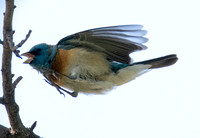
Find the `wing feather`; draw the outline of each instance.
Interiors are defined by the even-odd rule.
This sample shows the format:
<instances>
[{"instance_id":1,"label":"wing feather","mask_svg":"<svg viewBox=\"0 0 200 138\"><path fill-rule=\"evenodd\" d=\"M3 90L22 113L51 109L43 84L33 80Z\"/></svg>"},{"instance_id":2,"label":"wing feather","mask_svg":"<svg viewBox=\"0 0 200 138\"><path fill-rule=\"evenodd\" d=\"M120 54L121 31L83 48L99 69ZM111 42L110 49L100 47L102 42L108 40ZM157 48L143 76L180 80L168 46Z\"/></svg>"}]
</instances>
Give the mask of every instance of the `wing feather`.
<instances>
[{"instance_id":1,"label":"wing feather","mask_svg":"<svg viewBox=\"0 0 200 138\"><path fill-rule=\"evenodd\" d=\"M74 48L77 47L83 47L88 49L97 51L102 52L106 54L108 59L111 60L116 61L127 64L130 63L130 59L129 54L135 51L142 50L146 49L147 47L142 43L145 43L149 40L143 36L147 34L147 31L143 30L141 30L143 26L141 25L122 25L120 26L115 26L99 28L88 30L71 35L64 38L60 40L57 44L59 48L68 49Z\"/></svg>"}]
</instances>

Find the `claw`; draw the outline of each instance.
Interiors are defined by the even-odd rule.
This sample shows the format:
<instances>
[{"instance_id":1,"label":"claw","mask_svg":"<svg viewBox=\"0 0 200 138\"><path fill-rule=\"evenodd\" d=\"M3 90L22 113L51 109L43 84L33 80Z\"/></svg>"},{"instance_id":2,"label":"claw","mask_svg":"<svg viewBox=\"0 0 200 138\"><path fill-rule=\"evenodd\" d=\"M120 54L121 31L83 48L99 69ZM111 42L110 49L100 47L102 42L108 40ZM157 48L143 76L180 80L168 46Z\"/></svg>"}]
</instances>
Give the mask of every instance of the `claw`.
<instances>
[{"instance_id":1,"label":"claw","mask_svg":"<svg viewBox=\"0 0 200 138\"><path fill-rule=\"evenodd\" d=\"M78 92L73 92L69 94L73 97L77 97L78 96Z\"/></svg>"},{"instance_id":2,"label":"claw","mask_svg":"<svg viewBox=\"0 0 200 138\"><path fill-rule=\"evenodd\" d=\"M65 98L65 94L62 92L61 92L59 88L56 88L58 92L64 96Z\"/></svg>"}]
</instances>

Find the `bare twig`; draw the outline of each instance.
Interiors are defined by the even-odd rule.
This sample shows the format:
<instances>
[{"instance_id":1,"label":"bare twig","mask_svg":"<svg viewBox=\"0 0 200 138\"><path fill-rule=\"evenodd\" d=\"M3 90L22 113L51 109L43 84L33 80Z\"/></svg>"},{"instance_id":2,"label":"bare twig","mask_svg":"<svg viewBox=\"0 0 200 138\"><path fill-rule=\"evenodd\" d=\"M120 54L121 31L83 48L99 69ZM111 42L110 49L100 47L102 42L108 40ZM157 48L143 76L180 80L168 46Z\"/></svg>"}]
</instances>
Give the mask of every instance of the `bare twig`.
<instances>
[{"instance_id":1,"label":"bare twig","mask_svg":"<svg viewBox=\"0 0 200 138\"><path fill-rule=\"evenodd\" d=\"M24 40L23 40L18 44L12 48L12 51L14 51L21 47L28 39L29 38L32 31L33 30L29 30L29 31Z\"/></svg>"},{"instance_id":2,"label":"bare twig","mask_svg":"<svg viewBox=\"0 0 200 138\"><path fill-rule=\"evenodd\" d=\"M13 87L16 88L17 84L21 81L23 77L21 76L19 76L13 83Z\"/></svg>"},{"instance_id":3,"label":"bare twig","mask_svg":"<svg viewBox=\"0 0 200 138\"><path fill-rule=\"evenodd\" d=\"M30 130L32 133L37 124L37 121L36 121L31 125Z\"/></svg>"},{"instance_id":4,"label":"bare twig","mask_svg":"<svg viewBox=\"0 0 200 138\"><path fill-rule=\"evenodd\" d=\"M20 51L18 50L17 49L21 47L28 39L29 38L32 31L30 29L24 40L21 41L18 45L14 46L14 43L12 41L13 35L12 37L13 33L11 34L6 34L6 38L8 41L9 46L12 52L13 51L17 57L21 58L20 54L19 56Z\"/></svg>"},{"instance_id":5,"label":"bare twig","mask_svg":"<svg viewBox=\"0 0 200 138\"><path fill-rule=\"evenodd\" d=\"M24 40L21 41L18 45L14 46L14 44L9 44L11 49L15 54L16 56L22 59L22 58L19 53L21 52L18 50L17 49L21 47L28 39L29 38L32 31L30 29Z\"/></svg>"}]
</instances>

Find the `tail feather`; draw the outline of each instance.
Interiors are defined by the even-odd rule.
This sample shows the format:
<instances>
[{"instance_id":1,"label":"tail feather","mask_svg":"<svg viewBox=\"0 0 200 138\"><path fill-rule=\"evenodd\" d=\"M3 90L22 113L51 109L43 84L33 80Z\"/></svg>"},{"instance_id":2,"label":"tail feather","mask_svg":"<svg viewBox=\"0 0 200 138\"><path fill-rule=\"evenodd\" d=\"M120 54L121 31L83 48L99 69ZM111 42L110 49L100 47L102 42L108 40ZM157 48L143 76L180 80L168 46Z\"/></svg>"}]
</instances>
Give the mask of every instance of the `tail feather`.
<instances>
[{"instance_id":1,"label":"tail feather","mask_svg":"<svg viewBox=\"0 0 200 138\"><path fill-rule=\"evenodd\" d=\"M169 55L153 59L140 62L137 62L130 65L134 65L143 64L147 65L146 64L151 65L150 69L159 68L169 66L175 64L178 59L176 55L174 54L170 55Z\"/></svg>"}]
</instances>

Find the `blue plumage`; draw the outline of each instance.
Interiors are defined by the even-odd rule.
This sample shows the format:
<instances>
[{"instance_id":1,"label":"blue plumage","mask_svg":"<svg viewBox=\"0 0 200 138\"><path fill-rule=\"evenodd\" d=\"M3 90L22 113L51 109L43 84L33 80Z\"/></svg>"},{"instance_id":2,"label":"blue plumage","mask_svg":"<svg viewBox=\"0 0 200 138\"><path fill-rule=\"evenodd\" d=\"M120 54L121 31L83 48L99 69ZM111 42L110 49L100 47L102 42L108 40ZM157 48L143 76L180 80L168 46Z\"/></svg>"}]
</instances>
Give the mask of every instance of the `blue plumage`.
<instances>
[{"instance_id":1,"label":"blue plumage","mask_svg":"<svg viewBox=\"0 0 200 138\"><path fill-rule=\"evenodd\" d=\"M57 49L56 50L56 46L51 46L44 43L40 44L39 44L31 48L29 51L30 54L34 55L34 61L33 59L30 63L30 65L39 70L41 70L50 69L52 65L52 62L56 53Z\"/></svg>"},{"instance_id":2,"label":"blue plumage","mask_svg":"<svg viewBox=\"0 0 200 138\"><path fill-rule=\"evenodd\" d=\"M128 64L119 63L115 62L112 62L110 63L112 71L114 71L116 73L121 69L122 69L128 66Z\"/></svg>"}]
</instances>

